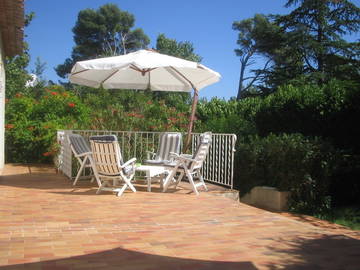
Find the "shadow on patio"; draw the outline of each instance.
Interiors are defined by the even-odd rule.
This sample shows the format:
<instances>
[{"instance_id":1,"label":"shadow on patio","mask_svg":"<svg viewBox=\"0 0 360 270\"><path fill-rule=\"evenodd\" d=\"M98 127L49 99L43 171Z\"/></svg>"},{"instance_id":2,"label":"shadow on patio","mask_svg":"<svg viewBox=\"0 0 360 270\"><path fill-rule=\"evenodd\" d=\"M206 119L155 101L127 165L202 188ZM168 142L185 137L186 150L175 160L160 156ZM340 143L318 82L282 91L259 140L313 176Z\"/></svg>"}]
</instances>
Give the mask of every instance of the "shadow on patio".
<instances>
[{"instance_id":1,"label":"shadow on patio","mask_svg":"<svg viewBox=\"0 0 360 270\"><path fill-rule=\"evenodd\" d=\"M119 248L108 251L62 259L57 259L49 261L13 265L0 267L0 269L51 269L55 270L60 269L62 270L67 269L132 269L179 269L220 269L229 270L233 269L250 270L258 270L251 262L234 262L210 261L192 259L178 258L174 257L153 255L129 250L126 250Z\"/></svg>"}]
</instances>

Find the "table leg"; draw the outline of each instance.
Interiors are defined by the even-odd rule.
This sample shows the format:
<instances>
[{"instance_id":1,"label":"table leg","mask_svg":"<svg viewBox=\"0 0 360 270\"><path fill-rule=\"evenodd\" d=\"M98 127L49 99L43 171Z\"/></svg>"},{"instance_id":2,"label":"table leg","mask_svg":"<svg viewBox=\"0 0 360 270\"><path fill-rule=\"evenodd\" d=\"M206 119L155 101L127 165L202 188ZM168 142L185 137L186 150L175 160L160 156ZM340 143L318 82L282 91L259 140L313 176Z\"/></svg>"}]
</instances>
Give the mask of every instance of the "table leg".
<instances>
[{"instance_id":1,"label":"table leg","mask_svg":"<svg viewBox=\"0 0 360 270\"><path fill-rule=\"evenodd\" d=\"M163 175L160 175L160 189L163 190L163 186L166 175L165 174L161 174Z\"/></svg>"},{"instance_id":2,"label":"table leg","mask_svg":"<svg viewBox=\"0 0 360 270\"><path fill-rule=\"evenodd\" d=\"M150 171L146 171L147 186L147 191L150 192L151 192L151 182Z\"/></svg>"}]
</instances>

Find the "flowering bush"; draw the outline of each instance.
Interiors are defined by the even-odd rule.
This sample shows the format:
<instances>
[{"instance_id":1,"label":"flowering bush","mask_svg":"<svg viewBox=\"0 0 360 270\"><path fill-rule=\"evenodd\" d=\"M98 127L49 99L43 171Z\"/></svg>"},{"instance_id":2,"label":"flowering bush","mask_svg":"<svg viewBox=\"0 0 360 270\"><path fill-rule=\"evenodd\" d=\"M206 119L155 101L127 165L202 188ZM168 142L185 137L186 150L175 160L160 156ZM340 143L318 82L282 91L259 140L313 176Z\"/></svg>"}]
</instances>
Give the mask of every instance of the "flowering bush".
<instances>
[{"instance_id":1,"label":"flowering bush","mask_svg":"<svg viewBox=\"0 0 360 270\"><path fill-rule=\"evenodd\" d=\"M50 162L55 154L57 148L55 143L56 137L56 131L59 129L73 129L85 126L89 123L89 112L79 98L73 94L64 90L63 86L53 86L43 89L42 95L36 99L34 97L25 95L18 93L12 98L8 99L6 106L6 123L5 127L6 149L6 162Z\"/></svg>"},{"instance_id":2,"label":"flowering bush","mask_svg":"<svg viewBox=\"0 0 360 270\"><path fill-rule=\"evenodd\" d=\"M120 91L98 90L96 95L88 94L84 101L92 110L91 115L93 120L89 128L91 129L104 130L156 131L185 131L187 127L189 115L190 105L180 102L173 104L167 100L158 98L151 93L131 91Z\"/></svg>"}]
</instances>

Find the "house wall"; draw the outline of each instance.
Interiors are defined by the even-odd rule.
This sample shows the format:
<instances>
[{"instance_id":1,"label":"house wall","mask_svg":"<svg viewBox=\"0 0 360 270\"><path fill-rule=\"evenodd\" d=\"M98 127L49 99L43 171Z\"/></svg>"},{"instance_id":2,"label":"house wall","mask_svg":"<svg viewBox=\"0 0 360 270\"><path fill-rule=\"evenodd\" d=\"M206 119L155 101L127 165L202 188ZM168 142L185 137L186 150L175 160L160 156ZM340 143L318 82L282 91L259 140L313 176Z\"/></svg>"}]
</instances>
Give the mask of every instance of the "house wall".
<instances>
[{"instance_id":1,"label":"house wall","mask_svg":"<svg viewBox=\"0 0 360 270\"><path fill-rule=\"evenodd\" d=\"M4 129L5 121L5 78L4 55L3 44L1 34L1 28L0 31L0 175L4 166L5 156L4 146L5 144L5 127Z\"/></svg>"}]
</instances>

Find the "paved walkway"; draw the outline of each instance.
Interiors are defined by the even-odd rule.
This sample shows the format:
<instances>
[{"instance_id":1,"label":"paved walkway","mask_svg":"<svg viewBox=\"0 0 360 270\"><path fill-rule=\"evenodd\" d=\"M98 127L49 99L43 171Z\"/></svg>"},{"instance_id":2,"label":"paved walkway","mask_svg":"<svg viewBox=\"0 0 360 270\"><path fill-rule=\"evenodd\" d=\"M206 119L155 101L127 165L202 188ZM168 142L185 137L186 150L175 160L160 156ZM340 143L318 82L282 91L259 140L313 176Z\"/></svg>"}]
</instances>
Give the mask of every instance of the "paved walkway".
<instances>
[{"instance_id":1,"label":"paved walkway","mask_svg":"<svg viewBox=\"0 0 360 270\"><path fill-rule=\"evenodd\" d=\"M138 193L126 192L120 198L110 193L95 195L95 187L87 181L74 188L66 178L45 167L30 167L7 165L0 179L0 269L131 269L136 270L149 269L248 269L252 270L273 269L356 270L360 269L360 233L346 230L319 227L284 216L255 208L218 196L203 192L198 197L184 189L171 193L161 193L155 187L151 193L146 192L146 186L137 186Z\"/></svg>"}]
</instances>

